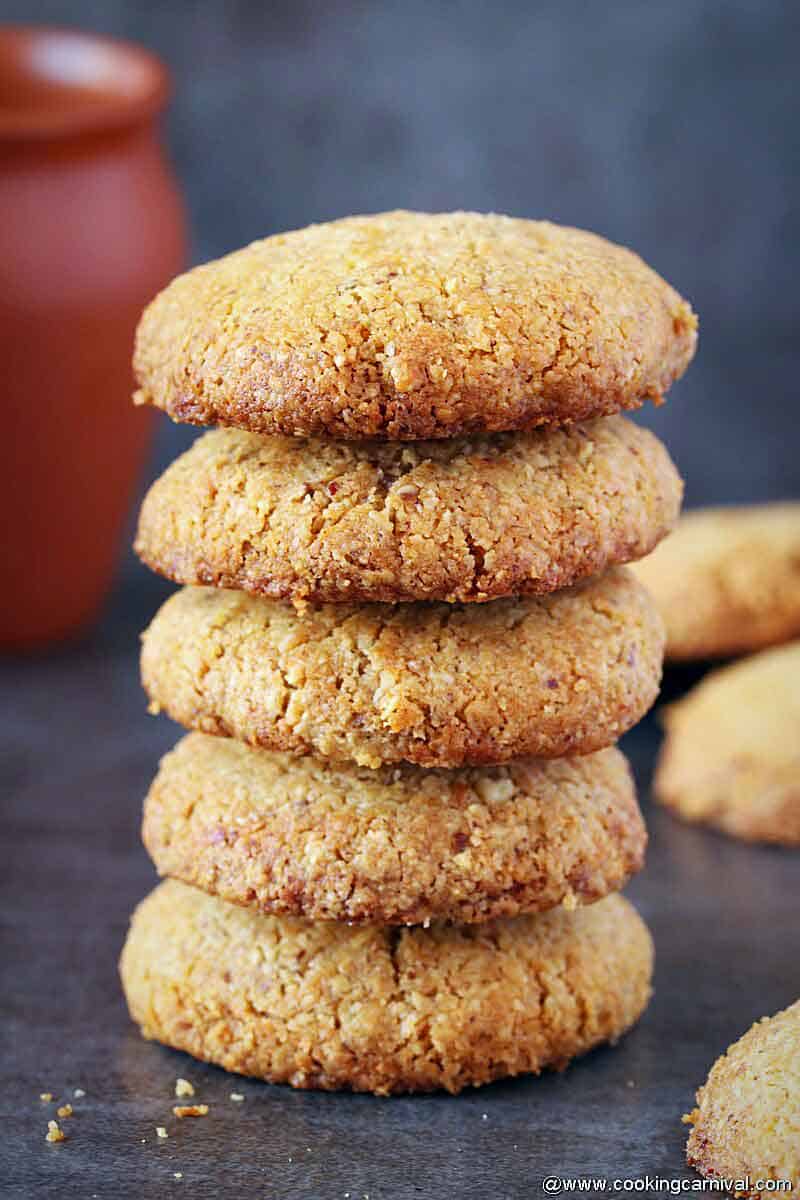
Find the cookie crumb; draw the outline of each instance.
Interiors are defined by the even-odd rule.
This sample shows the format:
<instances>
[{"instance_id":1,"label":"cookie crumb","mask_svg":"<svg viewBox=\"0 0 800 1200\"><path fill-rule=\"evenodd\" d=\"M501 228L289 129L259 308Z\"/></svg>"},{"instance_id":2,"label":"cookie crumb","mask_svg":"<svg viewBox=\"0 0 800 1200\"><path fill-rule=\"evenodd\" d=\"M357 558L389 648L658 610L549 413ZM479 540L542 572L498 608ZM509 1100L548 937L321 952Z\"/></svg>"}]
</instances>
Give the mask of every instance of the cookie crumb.
<instances>
[{"instance_id":1,"label":"cookie crumb","mask_svg":"<svg viewBox=\"0 0 800 1200\"><path fill-rule=\"evenodd\" d=\"M75 1088L73 1094L74 1098L79 1099L84 1098L86 1094L85 1090L81 1088Z\"/></svg>"},{"instance_id":2,"label":"cookie crumb","mask_svg":"<svg viewBox=\"0 0 800 1200\"><path fill-rule=\"evenodd\" d=\"M236 1103L244 1102L245 1098L243 1094L236 1092L232 1092L230 1095L230 1100Z\"/></svg>"},{"instance_id":3,"label":"cookie crumb","mask_svg":"<svg viewBox=\"0 0 800 1200\"><path fill-rule=\"evenodd\" d=\"M60 1118L67 1118L73 1116L73 1109L71 1103L66 1103L57 1109L57 1116Z\"/></svg>"},{"instance_id":4,"label":"cookie crumb","mask_svg":"<svg viewBox=\"0 0 800 1200\"><path fill-rule=\"evenodd\" d=\"M48 1131L46 1135L46 1141L52 1143L61 1142L66 1140L66 1136L60 1128L58 1124L55 1120L50 1120L48 1123Z\"/></svg>"},{"instance_id":5,"label":"cookie crumb","mask_svg":"<svg viewBox=\"0 0 800 1200\"><path fill-rule=\"evenodd\" d=\"M161 1139L165 1139L169 1136L166 1128L162 1126L157 1126L156 1131L157 1137Z\"/></svg>"},{"instance_id":6,"label":"cookie crumb","mask_svg":"<svg viewBox=\"0 0 800 1200\"><path fill-rule=\"evenodd\" d=\"M174 1106L172 1110L174 1115L179 1118L194 1117L200 1117L208 1114L209 1108L207 1104L199 1104L197 1105L192 1105Z\"/></svg>"},{"instance_id":7,"label":"cookie crumb","mask_svg":"<svg viewBox=\"0 0 800 1200\"><path fill-rule=\"evenodd\" d=\"M175 1093L176 1097L195 1096L195 1091L194 1086L187 1080L180 1077L176 1079L175 1086Z\"/></svg>"},{"instance_id":8,"label":"cookie crumb","mask_svg":"<svg viewBox=\"0 0 800 1200\"><path fill-rule=\"evenodd\" d=\"M699 1115L699 1110L696 1106L690 1113L683 1114L681 1118L682 1123L686 1125L694 1125L696 1122Z\"/></svg>"},{"instance_id":9,"label":"cookie crumb","mask_svg":"<svg viewBox=\"0 0 800 1200\"><path fill-rule=\"evenodd\" d=\"M53 1095L49 1092L41 1092L39 1098L41 1102L50 1103L53 1099Z\"/></svg>"}]
</instances>

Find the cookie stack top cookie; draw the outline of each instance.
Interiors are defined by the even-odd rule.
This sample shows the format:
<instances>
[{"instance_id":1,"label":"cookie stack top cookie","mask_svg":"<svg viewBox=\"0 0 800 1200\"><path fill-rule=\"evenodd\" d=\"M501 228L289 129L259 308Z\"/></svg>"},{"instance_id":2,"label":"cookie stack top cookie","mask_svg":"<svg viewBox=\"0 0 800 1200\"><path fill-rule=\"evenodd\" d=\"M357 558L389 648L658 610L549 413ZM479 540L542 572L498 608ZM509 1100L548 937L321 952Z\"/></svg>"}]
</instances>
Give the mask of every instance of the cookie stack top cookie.
<instances>
[{"instance_id":1,"label":"cookie stack top cookie","mask_svg":"<svg viewBox=\"0 0 800 1200\"><path fill-rule=\"evenodd\" d=\"M417 440L563 424L638 407L646 397L658 403L694 355L697 322L688 304L636 255L593 234L543 222L472 213L430 214L398 212L340 220L268 238L176 279L145 312L138 334L134 366L140 385L138 402L155 404L180 421L235 426L259 433L362 439Z\"/></svg>"}]
</instances>

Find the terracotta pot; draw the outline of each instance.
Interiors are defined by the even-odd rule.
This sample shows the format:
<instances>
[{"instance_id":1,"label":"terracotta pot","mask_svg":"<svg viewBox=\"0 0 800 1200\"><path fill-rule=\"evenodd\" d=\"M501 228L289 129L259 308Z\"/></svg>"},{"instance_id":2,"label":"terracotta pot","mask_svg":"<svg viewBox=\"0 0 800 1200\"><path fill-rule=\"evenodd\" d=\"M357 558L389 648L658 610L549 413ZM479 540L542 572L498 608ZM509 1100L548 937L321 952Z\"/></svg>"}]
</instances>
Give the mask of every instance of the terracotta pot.
<instances>
[{"instance_id":1,"label":"terracotta pot","mask_svg":"<svg viewBox=\"0 0 800 1200\"><path fill-rule=\"evenodd\" d=\"M159 143L156 120L168 97L168 77L163 64L139 47L87 34L41 28L0 28L0 385L5 433L0 444L0 500L4 528L0 598L0 646L25 647L59 639L80 629L96 615L113 579L121 534L150 441L150 413L132 408L131 352L135 325L144 305L183 265L185 254L184 216L176 187Z\"/></svg>"}]
</instances>

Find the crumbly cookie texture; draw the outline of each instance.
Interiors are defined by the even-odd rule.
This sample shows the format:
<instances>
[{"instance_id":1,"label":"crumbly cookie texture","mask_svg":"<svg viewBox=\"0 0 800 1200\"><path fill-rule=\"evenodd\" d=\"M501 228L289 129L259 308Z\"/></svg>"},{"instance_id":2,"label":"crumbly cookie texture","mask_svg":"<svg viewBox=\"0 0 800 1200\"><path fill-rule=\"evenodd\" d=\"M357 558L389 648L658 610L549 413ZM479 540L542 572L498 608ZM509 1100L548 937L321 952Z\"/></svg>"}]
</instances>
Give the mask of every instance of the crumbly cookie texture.
<instances>
[{"instance_id":1,"label":"crumbly cookie texture","mask_svg":"<svg viewBox=\"0 0 800 1200\"><path fill-rule=\"evenodd\" d=\"M413 443L337 442L261 436L237 430L216 430L199 439L152 487L141 510L135 550L150 567L179 583L224 586L273 597L331 601L484 601L507 595L548 593L648 553L678 520L683 485L664 447L652 434L619 416L557 429Z\"/></svg>"},{"instance_id":2,"label":"crumbly cookie texture","mask_svg":"<svg viewBox=\"0 0 800 1200\"><path fill-rule=\"evenodd\" d=\"M193 733L164 758L145 805L143 840L161 875L177 878L227 900L267 912L352 922L423 924L442 919L465 923L593 902L622 887L643 864L647 836L627 764L621 752L611 749L580 758L548 760L520 759L506 766L440 771L405 765L374 770L256 750L235 741Z\"/></svg>"},{"instance_id":3,"label":"crumbly cookie texture","mask_svg":"<svg viewBox=\"0 0 800 1200\"><path fill-rule=\"evenodd\" d=\"M800 502L696 510L683 514L674 532L650 555L635 566L637 577L650 589L662 613L667 629L667 657L672 660L686 660L750 652L800 636Z\"/></svg>"},{"instance_id":4,"label":"crumbly cookie texture","mask_svg":"<svg viewBox=\"0 0 800 1200\"><path fill-rule=\"evenodd\" d=\"M134 366L140 386L136 402L158 405L178 421L239 426L258 433L408 440L559 424L638 407L646 397L659 403L672 382L683 373L695 350L697 321L689 305L635 254L590 233L542 222L471 213L432 214L393 212L345 219L268 238L177 278L146 310L137 333Z\"/></svg>"},{"instance_id":5,"label":"crumbly cookie texture","mask_svg":"<svg viewBox=\"0 0 800 1200\"><path fill-rule=\"evenodd\" d=\"M800 641L746 658L709 674L684 699L667 708L663 716L666 738L657 769L654 787L657 798L686 820L709 824L744 840L800 846Z\"/></svg>"},{"instance_id":6,"label":"crumbly cookie texture","mask_svg":"<svg viewBox=\"0 0 800 1200\"><path fill-rule=\"evenodd\" d=\"M697 1108L684 1119L693 1125L687 1144L687 1162L708 1178L726 1177L751 1181L752 1186L741 1193L754 1197L781 1195L789 1200L800 1200L800 1001L779 1013L758 1022L715 1063L704 1086L697 1092ZM785 1192L767 1188L766 1181L789 1180L794 1185ZM760 1189L754 1186L757 1180L763 1181Z\"/></svg>"},{"instance_id":7,"label":"crumbly cookie texture","mask_svg":"<svg viewBox=\"0 0 800 1200\"><path fill-rule=\"evenodd\" d=\"M131 1015L145 1035L236 1072L303 1088L350 1089L381 1094L442 1089L454 1092L501 1077L565 1066L573 1057L623 1034L637 1019L649 1000L653 947L646 927L629 903L617 895L570 913L563 910L470 926L435 924L427 929L360 926L261 915L230 904L173 880L160 885L136 910L121 961L121 975Z\"/></svg>"},{"instance_id":8,"label":"crumbly cookie texture","mask_svg":"<svg viewBox=\"0 0 800 1200\"><path fill-rule=\"evenodd\" d=\"M406 760L428 767L500 762L526 755L552 757L591 752L611 744L643 715L658 693L663 647L663 627L648 594L622 567L550 596L497 601L488 605L327 605L298 612L289 604L211 588L185 588L167 601L143 636L142 679L154 712L162 709L187 728L233 737L260 747L373 766Z\"/></svg>"}]
</instances>

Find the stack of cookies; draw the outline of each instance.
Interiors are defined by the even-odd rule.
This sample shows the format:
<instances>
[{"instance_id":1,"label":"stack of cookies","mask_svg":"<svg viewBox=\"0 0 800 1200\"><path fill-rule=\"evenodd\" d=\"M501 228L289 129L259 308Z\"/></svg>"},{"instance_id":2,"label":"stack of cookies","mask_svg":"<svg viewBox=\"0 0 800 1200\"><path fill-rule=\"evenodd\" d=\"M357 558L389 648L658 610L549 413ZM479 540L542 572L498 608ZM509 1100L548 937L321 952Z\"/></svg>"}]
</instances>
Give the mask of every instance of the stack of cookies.
<instances>
[{"instance_id":1,"label":"stack of cookies","mask_svg":"<svg viewBox=\"0 0 800 1200\"><path fill-rule=\"evenodd\" d=\"M613 743L650 707L659 686L664 632L648 594L620 564L646 555L677 521L682 485L662 444L618 413L661 396L693 356L696 321L688 305L635 255L586 232L495 216L394 213L334 222L262 241L177 279L144 314L137 340L138 399L185 421L222 426L204 436L153 485L142 510L136 548L147 565L186 587L166 602L143 638L143 681L152 703L191 731L164 760L145 804L144 841L164 881L135 913L121 966L129 1007L144 1034L229 1069L297 1086L393 1092L461 1087L555 1065L623 1033L642 1013L649 994L653 948L641 919L617 892L642 865L646 836L626 762Z\"/></svg>"}]
</instances>

